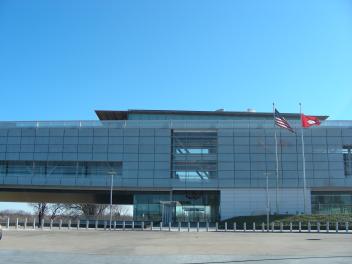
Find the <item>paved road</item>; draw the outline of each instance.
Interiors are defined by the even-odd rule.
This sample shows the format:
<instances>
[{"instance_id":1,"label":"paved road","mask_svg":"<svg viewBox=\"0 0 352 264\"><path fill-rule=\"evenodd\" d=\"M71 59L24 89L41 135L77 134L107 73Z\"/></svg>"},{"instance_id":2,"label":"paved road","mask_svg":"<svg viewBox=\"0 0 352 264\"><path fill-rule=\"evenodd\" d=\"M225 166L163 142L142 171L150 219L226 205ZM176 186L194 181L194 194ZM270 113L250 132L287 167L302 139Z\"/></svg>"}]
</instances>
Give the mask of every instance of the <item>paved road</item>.
<instances>
[{"instance_id":1,"label":"paved road","mask_svg":"<svg viewBox=\"0 0 352 264\"><path fill-rule=\"evenodd\" d=\"M106 263L137 263L150 264L167 263L200 264L247 263L310 263L314 264L337 263L352 263L352 234L307 234L271 233L221 233L212 232L190 233L137 231L133 232L83 231L5 231L3 238L0 242L0 263L83 263L87 264Z\"/></svg>"}]
</instances>

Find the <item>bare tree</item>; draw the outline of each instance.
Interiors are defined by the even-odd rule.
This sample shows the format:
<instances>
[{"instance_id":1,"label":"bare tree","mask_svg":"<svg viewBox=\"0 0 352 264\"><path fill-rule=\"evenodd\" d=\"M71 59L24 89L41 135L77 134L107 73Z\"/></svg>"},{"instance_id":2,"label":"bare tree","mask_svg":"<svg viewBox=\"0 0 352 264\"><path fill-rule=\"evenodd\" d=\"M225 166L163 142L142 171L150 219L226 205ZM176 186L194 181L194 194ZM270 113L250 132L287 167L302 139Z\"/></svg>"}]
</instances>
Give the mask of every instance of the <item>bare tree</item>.
<instances>
[{"instance_id":1,"label":"bare tree","mask_svg":"<svg viewBox=\"0 0 352 264\"><path fill-rule=\"evenodd\" d=\"M47 213L49 208L48 209L48 204L43 202L39 202L37 203L32 203L31 205L33 208L36 215L37 213L38 219L38 225L39 227L41 223Z\"/></svg>"},{"instance_id":2,"label":"bare tree","mask_svg":"<svg viewBox=\"0 0 352 264\"><path fill-rule=\"evenodd\" d=\"M68 204L66 205L67 213L72 216L82 216L82 215L88 218L91 217L98 218L96 217L101 217L104 215L104 211L108 206L109 205L101 204L90 204L83 203L79 204Z\"/></svg>"}]
</instances>

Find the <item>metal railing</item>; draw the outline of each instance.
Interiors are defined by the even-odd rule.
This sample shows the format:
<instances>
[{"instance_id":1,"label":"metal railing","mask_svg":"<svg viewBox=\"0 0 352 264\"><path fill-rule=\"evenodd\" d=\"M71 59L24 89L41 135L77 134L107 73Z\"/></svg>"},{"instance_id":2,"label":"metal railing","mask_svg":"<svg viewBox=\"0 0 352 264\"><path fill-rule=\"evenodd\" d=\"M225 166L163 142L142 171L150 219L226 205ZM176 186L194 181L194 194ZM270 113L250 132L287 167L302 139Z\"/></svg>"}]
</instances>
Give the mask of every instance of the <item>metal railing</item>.
<instances>
[{"instance_id":1,"label":"metal railing","mask_svg":"<svg viewBox=\"0 0 352 264\"><path fill-rule=\"evenodd\" d=\"M118 231L158 231L191 232L252 232L265 233L267 232L286 233L347 233L352 234L352 225L348 222L271 222L268 227L265 223L251 222L253 223L229 223L225 222L220 224L217 222L213 223L207 222L178 222L168 223L148 221L112 221L110 226L108 220L88 220L84 219L52 220L42 220L39 224L36 218L8 218L4 221L0 222L4 230L44 230L48 231L53 230L95 230Z\"/></svg>"},{"instance_id":2,"label":"metal railing","mask_svg":"<svg viewBox=\"0 0 352 264\"><path fill-rule=\"evenodd\" d=\"M80 121L4 121L0 122L0 128L82 128L80 127L89 128L99 128L103 127L108 128L185 128L229 128L273 128L273 120L119 120L111 121L89 120L82 120ZM352 128L352 121L346 120L327 120L322 122L321 127L331 128L336 127L345 127ZM300 127L300 120L290 120L291 127ZM320 128L311 128L315 130Z\"/></svg>"}]
</instances>

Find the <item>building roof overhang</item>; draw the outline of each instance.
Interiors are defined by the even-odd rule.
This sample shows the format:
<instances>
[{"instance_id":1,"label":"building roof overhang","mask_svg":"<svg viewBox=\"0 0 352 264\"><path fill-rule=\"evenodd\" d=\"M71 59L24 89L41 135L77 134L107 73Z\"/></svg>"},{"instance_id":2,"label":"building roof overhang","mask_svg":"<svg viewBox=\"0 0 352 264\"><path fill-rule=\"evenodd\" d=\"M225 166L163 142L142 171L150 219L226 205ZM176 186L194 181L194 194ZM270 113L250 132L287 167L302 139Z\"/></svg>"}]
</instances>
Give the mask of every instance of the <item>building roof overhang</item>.
<instances>
[{"instance_id":1,"label":"building roof overhang","mask_svg":"<svg viewBox=\"0 0 352 264\"><path fill-rule=\"evenodd\" d=\"M96 114L100 120L128 120L129 113L130 114L158 115L186 115L184 116L190 115L195 116L193 115L206 116L215 116L222 117L220 116L233 117L248 117L269 118L273 116L273 113L269 112L254 112L244 111L240 112L232 111L199 111L177 110L136 110L132 109L132 110L123 111L115 110L95 110ZM291 119L300 119L300 113L281 113L284 117ZM326 120L329 116L316 116L321 120Z\"/></svg>"}]
</instances>

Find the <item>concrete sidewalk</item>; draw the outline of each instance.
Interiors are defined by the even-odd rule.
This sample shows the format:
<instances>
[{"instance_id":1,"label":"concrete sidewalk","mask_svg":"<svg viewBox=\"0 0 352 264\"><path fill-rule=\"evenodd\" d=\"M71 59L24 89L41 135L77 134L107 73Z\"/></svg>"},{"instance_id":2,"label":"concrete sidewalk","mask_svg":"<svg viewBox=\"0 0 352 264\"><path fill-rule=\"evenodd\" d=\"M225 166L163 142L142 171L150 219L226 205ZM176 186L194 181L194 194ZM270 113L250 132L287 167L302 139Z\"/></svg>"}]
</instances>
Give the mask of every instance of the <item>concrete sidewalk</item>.
<instances>
[{"instance_id":1,"label":"concrete sidewalk","mask_svg":"<svg viewBox=\"0 0 352 264\"><path fill-rule=\"evenodd\" d=\"M209 232L193 233L133 231L128 232L88 231L49 232L36 230L23 232L9 231L4 231L3 240L0 241L0 263L75 263L127 263L200 263L214 264L219 263L249 263L253 262L268 263L352 263L352 234L296 233L292 234L286 233L239 233Z\"/></svg>"}]
</instances>

